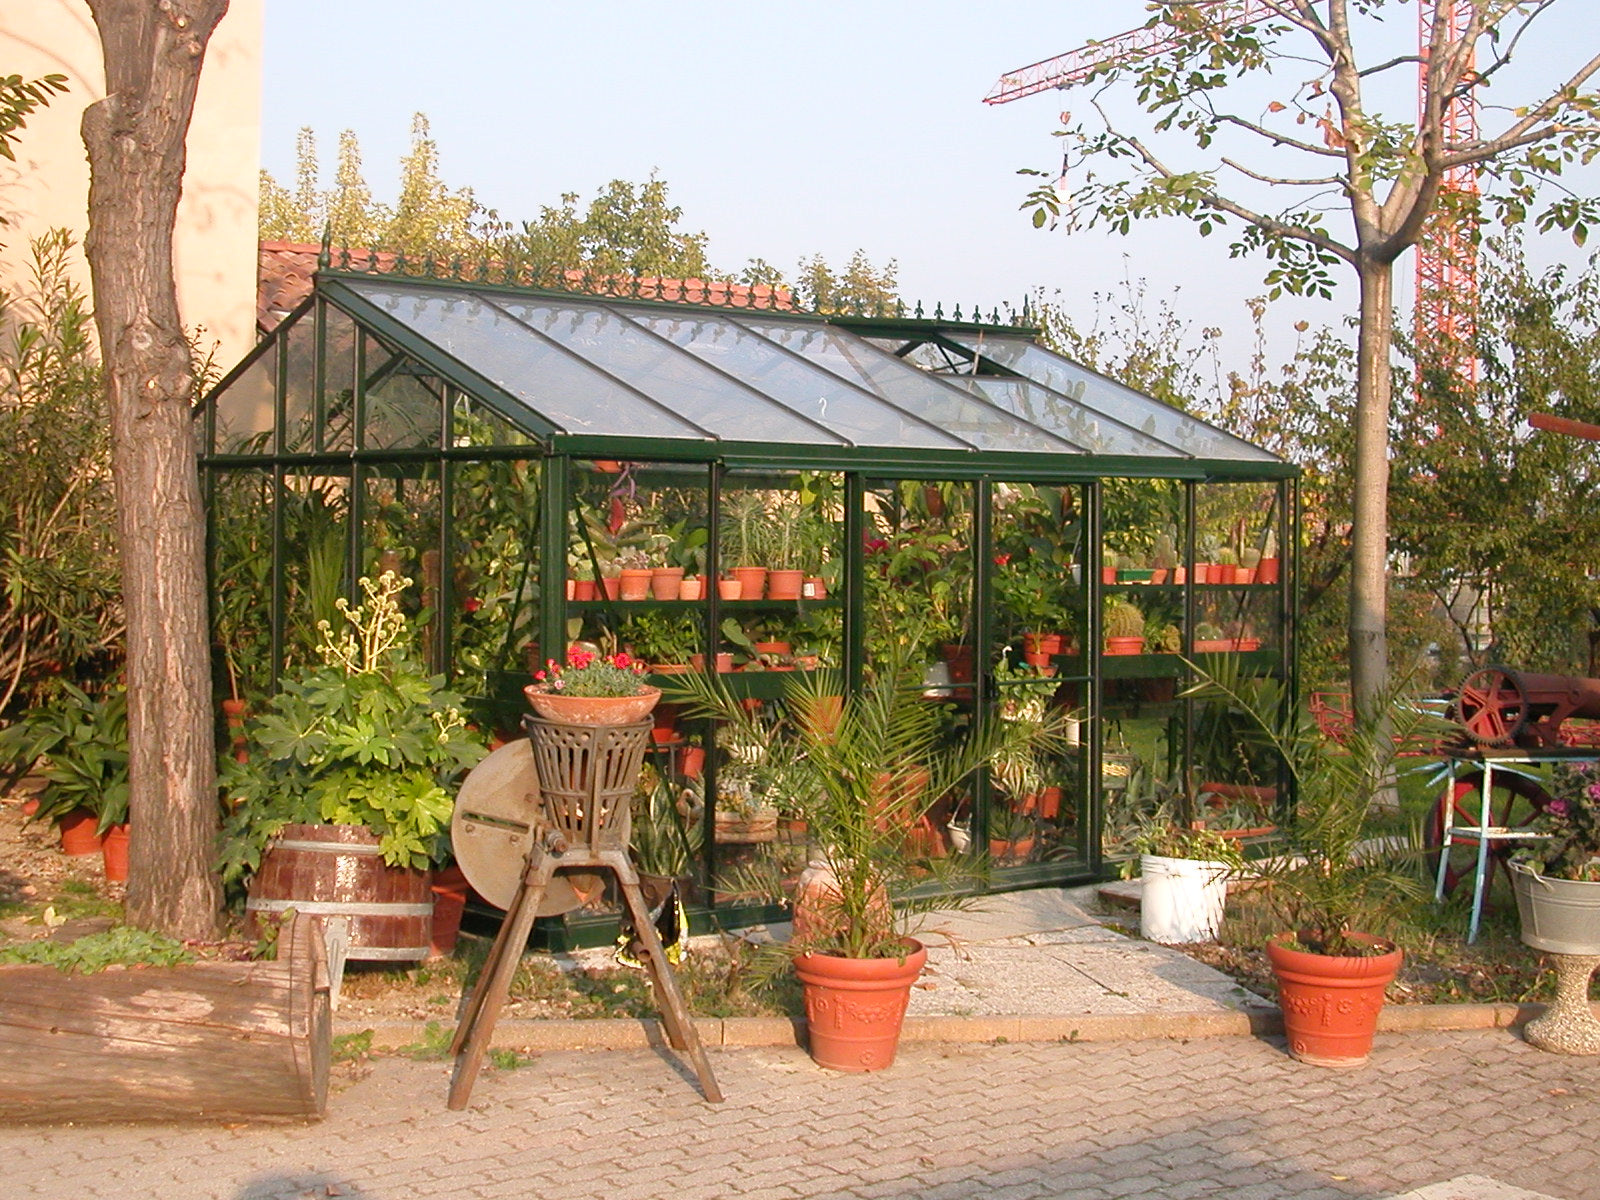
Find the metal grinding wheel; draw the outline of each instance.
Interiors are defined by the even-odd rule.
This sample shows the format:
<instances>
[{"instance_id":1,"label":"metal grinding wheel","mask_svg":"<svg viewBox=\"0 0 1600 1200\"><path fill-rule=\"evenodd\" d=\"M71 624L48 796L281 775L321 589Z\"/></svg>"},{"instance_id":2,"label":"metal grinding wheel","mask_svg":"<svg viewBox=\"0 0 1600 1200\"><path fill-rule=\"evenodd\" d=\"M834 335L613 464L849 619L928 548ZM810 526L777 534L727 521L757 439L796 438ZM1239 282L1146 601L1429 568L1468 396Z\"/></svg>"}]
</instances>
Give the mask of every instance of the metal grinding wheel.
<instances>
[{"instance_id":1,"label":"metal grinding wheel","mask_svg":"<svg viewBox=\"0 0 1600 1200\"><path fill-rule=\"evenodd\" d=\"M520 738L493 751L466 776L459 790L451 824L451 837L456 859L471 886L487 901L502 909L510 909L526 870L529 849L545 830L540 791L531 746L527 738ZM538 916L561 915L596 900L604 890L604 880L596 874L559 872L553 876L538 906Z\"/></svg>"}]
</instances>

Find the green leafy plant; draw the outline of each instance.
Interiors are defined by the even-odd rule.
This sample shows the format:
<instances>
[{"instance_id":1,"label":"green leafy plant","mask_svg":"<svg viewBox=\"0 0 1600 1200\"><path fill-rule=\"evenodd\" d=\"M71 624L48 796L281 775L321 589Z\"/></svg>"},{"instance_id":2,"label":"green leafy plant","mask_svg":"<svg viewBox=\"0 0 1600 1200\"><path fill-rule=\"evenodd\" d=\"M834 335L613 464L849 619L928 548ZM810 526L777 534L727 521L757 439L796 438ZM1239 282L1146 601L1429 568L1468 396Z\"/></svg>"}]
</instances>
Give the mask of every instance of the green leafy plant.
<instances>
[{"instance_id":1,"label":"green leafy plant","mask_svg":"<svg viewBox=\"0 0 1600 1200\"><path fill-rule=\"evenodd\" d=\"M630 612L622 623L618 638L631 648L633 655L651 666L687 663L691 655L699 651L701 643L699 625L694 617L658 611Z\"/></svg>"},{"instance_id":2,"label":"green leafy plant","mask_svg":"<svg viewBox=\"0 0 1600 1200\"><path fill-rule=\"evenodd\" d=\"M126 926L116 926L69 942L35 941L0 948L0 964L50 965L65 973L91 974L115 965L173 966L195 961L195 955L178 939Z\"/></svg>"},{"instance_id":3,"label":"green leafy plant","mask_svg":"<svg viewBox=\"0 0 1600 1200\"><path fill-rule=\"evenodd\" d=\"M678 878L688 874L703 842L702 824L689 822L680 811L670 781L655 770L647 768L635 793L630 830L630 848L634 861L642 872L669 878Z\"/></svg>"},{"instance_id":4,"label":"green leafy plant","mask_svg":"<svg viewBox=\"0 0 1600 1200\"><path fill-rule=\"evenodd\" d=\"M97 698L63 680L58 695L0 732L0 762L32 763L43 758L41 773L47 782L39 794L34 820L57 820L82 807L96 814L100 831L127 821L129 789L127 698L120 686Z\"/></svg>"},{"instance_id":5,"label":"green leafy plant","mask_svg":"<svg viewBox=\"0 0 1600 1200\"><path fill-rule=\"evenodd\" d=\"M407 651L409 631L397 597L411 582L386 571L378 580L361 579L366 603L354 608L342 597L336 604L346 626L336 634L328 621L321 624L323 665L286 680L265 711L245 724L246 760L223 759L219 775L231 808L225 820L222 866L225 882L236 884L256 868L267 843L285 824L330 822L364 825L377 835L384 860L391 865L427 867L436 837L448 822L453 804L448 784L485 754L481 738L465 725L461 697L444 687L443 676L429 676Z\"/></svg>"},{"instance_id":6,"label":"green leafy plant","mask_svg":"<svg viewBox=\"0 0 1600 1200\"><path fill-rule=\"evenodd\" d=\"M938 800L961 787L980 769L1020 743L1039 743L1049 735L1016 723L979 720L962 735L949 738L940 712L922 698L919 667L904 653L866 681L861 691L844 698L836 721L784 720L775 737L729 692L718 675L686 675L671 698L754 742L766 738L766 766L789 811L806 821L814 855L832 870L838 885L812 937L789 949L860 958L899 956L919 914L949 903L948 892L936 897L916 889L950 860L928 860L917 853L909 833ZM789 713L817 712L842 689L829 671L791 675L785 694ZM770 876L760 890L781 896L778 881Z\"/></svg>"},{"instance_id":7,"label":"green leafy plant","mask_svg":"<svg viewBox=\"0 0 1600 1200\"><path fill-rule=\"evenodd\" d=\"M1281 761L1294 795L1294 809L1281 852L1254 864L1273 913L1304 949L1321 954L1362 956L1374 953L1372 943L1349 936L1354 932L1381 933L1393 927L1408 903L1423 895L1413 848L1390 839L1374 839L1370 821L1375 797L1391 783L1398 754L1432 747L1449 726L1392 688L1377 708L1359 712L1340 743L1323 736L1306 705L1290 703L1280 680L1243 674L1230 660L1218 660L1211 674L1201 671L1189 694L1206 701L1221 700L1248 719L1248 734Z\"/></svg>"},{"instance_id":8,"label":"green leafy plant","mask_svg":"<svg viewBox=\"0 0 1600 1200\"><path fill-rule=\"evenodd\" d=\"M1552 878L1600 882L1600 764L1588 762L1557 762L1552 771L1549 790L1551 798L1531 819L1530 829L1545 836L1543 840L1515 852L1514 859L1540 875Z\"/></svg>"}]
</instances>

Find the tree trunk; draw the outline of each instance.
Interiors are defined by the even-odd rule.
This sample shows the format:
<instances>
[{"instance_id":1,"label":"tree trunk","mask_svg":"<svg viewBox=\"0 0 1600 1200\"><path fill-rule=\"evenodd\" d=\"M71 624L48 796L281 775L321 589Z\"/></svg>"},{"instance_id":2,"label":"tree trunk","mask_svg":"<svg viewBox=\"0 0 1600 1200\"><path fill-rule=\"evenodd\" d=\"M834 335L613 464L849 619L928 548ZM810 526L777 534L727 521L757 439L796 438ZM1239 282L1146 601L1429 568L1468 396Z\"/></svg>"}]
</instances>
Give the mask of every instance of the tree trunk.
<instances>
[{"instance_id":1,"label":"tree trunk","mask_svg":"<svg viewBox=\"0 0 1600 1200\"><path fill-rule=\"evenodd\" d=\"M1357 398L1354 435L1349 641L1352 699L1356 712L1369 712L1387 686L1387 512L1389 473L1389 423L1392 395L1391 352L1393 337L1392 262L1364 258L1357 263L1360 286Z\"/></svg>"},{"instance_id":2,"label":"tree trunk","mask_svg":"<svg viewBox=\"0 0 1600 1200\"><path fill-rule=\"evenodd\" d=\"M85 110L81 129L91 165L87 251L110 411L121 567L126 611L132 831L127 916L131 924L181 937L207 937L214 928L221 893L213 865L218 824L202 510L191 409L194 371L177 307L171 245L185 165L185 141L207 42L227 8L227 0L88 0L103 46L107 97Z\"/></svg>"}]
</instances>

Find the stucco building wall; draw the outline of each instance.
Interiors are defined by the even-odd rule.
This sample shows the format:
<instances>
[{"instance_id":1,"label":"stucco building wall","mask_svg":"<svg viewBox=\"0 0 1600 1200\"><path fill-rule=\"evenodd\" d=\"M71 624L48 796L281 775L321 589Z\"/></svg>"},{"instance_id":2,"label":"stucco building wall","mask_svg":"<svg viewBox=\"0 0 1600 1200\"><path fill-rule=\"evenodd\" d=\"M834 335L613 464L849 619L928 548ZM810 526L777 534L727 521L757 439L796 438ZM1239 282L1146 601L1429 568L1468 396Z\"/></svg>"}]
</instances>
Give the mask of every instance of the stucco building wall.
<instances>
[{"instance_id":1,"label":"stucco building wall","mask_svg":"<svg viewBox=\"0 0 1600 1200\"><path fill-rule=\"evenodd\" d=\"M261 104L262 0L234 0L209 44L189 136L187 168L173 243L180 310L186 326L203 328L202 346L216 345L217 361L225 367L237 362L254 343ZM13 282L27 277L30 239L53 227L70 228L79 242L77 272L86 291L90 278L80 250L87 222L88 163L79 128L83 108L104 96L104 78L97 32L85 0L26 0L0 6L0 72L30 79L57 72L67 75L70 90L30 117L12 163L0 158L0 244L0 280Z\"/></svg>"}]
</instances>

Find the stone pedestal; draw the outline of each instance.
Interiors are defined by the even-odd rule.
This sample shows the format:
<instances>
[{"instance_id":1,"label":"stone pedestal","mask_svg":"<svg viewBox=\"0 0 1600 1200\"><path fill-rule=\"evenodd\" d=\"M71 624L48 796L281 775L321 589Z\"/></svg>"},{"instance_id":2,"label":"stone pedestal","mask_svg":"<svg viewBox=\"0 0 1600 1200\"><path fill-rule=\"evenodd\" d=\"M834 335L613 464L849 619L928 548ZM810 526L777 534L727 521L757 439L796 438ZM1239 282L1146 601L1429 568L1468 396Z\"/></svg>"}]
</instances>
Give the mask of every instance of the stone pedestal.
<instances>
[{"instance_id":1,"label":"stone pedestal","mask_svg":"<svg viewBox=\"0 0 1600 1200\"><path fill-rule=\"evenodd\" d=\"M1557 977L1557 991L1555 999L1545 1014L1527 1024L1523 1034L1529 1043L1543 1050L1574 1055L1600 1055L1600 1021L1595 1018L1589 1000L1590 978L1600 964L1600 956L1551 954Z\"/></svg>"}]
</instances>

